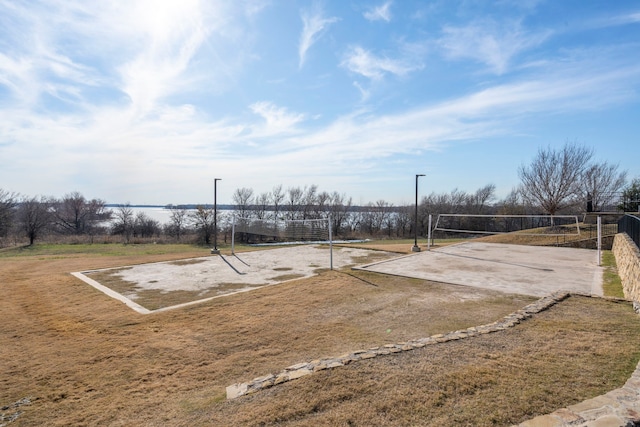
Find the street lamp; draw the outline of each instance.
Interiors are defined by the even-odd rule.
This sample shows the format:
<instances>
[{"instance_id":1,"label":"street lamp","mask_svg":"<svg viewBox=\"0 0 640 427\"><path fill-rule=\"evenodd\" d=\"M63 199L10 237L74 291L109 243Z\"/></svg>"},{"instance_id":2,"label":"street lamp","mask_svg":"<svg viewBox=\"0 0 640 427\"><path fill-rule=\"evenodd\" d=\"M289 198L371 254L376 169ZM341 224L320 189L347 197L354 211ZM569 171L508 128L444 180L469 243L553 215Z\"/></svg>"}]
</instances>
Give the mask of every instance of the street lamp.
<instances>
[{"instance_id":1,"label":"street lamp","mask_svg":"<svg viewBox=\"0 0 640 427\"><path fill-rule=\"evenodd\" d=\"M217 247L217 233L218 235L217 226L217 181L218 181L222 180L219 178L214 178L214 247L211 251L211 254L220 254L220 252Z\"/></svg>"},{"instance_id":2,"label":"street lamp","mask_svg":"<svg viewBox=\"0 0 640 427\"><path fill-rule=\"evenodd\" d=\"M416 174L415 191L415 208L414 227L415 237L414 242L414 246L412 247L412 251L415 252L420 252L420 248L417 244L417 240L418 230L417 224L418 214L418 178L422 176L426 176L423 174Z\"/></svg>"}]
</instances>

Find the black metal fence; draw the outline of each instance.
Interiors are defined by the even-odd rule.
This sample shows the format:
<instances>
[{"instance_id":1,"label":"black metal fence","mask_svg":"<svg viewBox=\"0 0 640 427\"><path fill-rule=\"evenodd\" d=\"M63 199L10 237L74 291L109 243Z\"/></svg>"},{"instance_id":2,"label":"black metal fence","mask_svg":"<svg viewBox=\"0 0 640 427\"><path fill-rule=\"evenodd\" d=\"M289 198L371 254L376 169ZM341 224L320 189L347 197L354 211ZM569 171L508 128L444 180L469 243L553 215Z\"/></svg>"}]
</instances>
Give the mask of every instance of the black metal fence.
<instances>
[{"instance_id":1,"label":"black metal fence","mask_svg":"<svg viewBox=\"0 0 640 427\"><path fill-rule=\"evenodd\" d=\"M581 233L585 236L584 238L594 239L597 238L597 224L588 224L580 227ZM614 235L618 232L618 227L617 223L609 224L601 223L601 236L604 237Z\"/></svg>"},{"instance_id":2,"label":"black metal fence","mask_svg":"<svg viewBox=\"0 0 640 427\"><path fill-rule=\"evenodd\" d=\"M626 214L619 220L618 225L618 232L626 232L640 249L640 217L628 214Z\"/></svg>"}]
</instances>

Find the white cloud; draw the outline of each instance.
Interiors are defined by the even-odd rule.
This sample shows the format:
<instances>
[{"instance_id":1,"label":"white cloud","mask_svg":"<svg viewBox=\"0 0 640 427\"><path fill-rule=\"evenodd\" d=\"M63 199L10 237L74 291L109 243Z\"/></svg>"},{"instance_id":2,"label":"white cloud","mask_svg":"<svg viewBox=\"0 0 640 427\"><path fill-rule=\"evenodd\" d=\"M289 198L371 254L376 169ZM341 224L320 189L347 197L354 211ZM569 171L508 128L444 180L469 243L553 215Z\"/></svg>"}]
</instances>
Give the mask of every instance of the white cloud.
<instances>
[{"instance_id":1,"label":"white cloud","mask_svg":"<svg viewBox=\"0 0 640 427\"><path fill-rule=\"evenodd\" d=\"M84 109L95 100L89 100L96 88L103 93L109 92L112 96L101 101L119 104L128 109L131 117L140 117L162 107L168 96L207 91L224 91L237 77L237 68L243 66L249 56L245 52L252 36L246 20L249 14L242 5L250 6L251 14L258 13L264 5L264 1L250 0L243 2L185 0L180 2L143 0L89 3L68 0L25 4L0 4L0 21L5 39L0 41L0 83L11 90L17 99L34 105L41 102L43 95L51 95L65 101L70 107ZM9 17L2 17L4 11Z\"/></svg>"},{"instance_id":2,"label":"white cloud","mask_svg":"<svg viewBox=\"0 0 640 427\"><path fill-rule=\"evenodd\" d=\"M22 57L12 58L0 52L0 83L9 89L15 99L23 102L31 103L37 94L30 83L33 81L33 62L28 58Z\"/></svg>"},{"instance_id":3,"label":"white cloud","mask_svg":"<svg viewBox=\"0 0 640 427\"><path fill-rule=\"evenodd\" d=\"M119 67L120 74L123 84L122 89L131 98L134 115L139 116L152 111L158 101L164 97L184 88L175 82L186 72L188 66L208 36L208 31L202 19L205 14L196 0L187 0L179 3L171 2L156 3L151 1L138 3L134 13L141 43L146 44L147 48L138 52Z\"/></svg>"},{"instance_id":4,"label":"white cloud","mask_svg":"<svg viewBox=\"0 0 640 427\"><path fill-rule=\"evenodd\" d=\"M349 192L350 182L362 182L374 175L387 180L389 167L397 161L416 161L416 153L439 148L451 142L525 133L534 126L544 127L546 115L579 117L581 112L636 101L640 74L631 37L622 43L599 40L598 45L568 44L562 52L539 52L518 75L484 81L451 75L451 85L460 96L443 100L441 93L425 94L410 77L424 65L427 44L396 43L392 50L370 50L359 44L345 50L340 67L354 74L347 80L343 74L327 72L320 89L318 75L307 81L301 72L292 78L280 67L269 67L267 50L254 70L244 68L253 58L253 44L261 19L254 19L267 3L256 0L185 0L184 4L122 1L92 2L65 0L0 3L0 158L9 159L0 170L2 185L12 191L59 196L72 189L113 202L174 203L207 201L212 174L226 178L221 189L247 186L263 192L278 183L336 183L332 189ZM496 74L509 72L521 55L543 43L551 33L530 31L516 22L498 26L492 20L461 27L446 27L439 44L450 58L479 61ZM306 27L300 38L300 63L336 20L316 11L302 16ZM403 99L396 103L378 102L376 90L398 90ZM358 90L368 110L349 96L323 91L332 84L331 90ZM450 65L433 62L436 73L444 69L464 74ZM631 13L619 22L637 22L637 16ZM402 110L402 101L421 107ZM391 103L396 114L386 112Z\"/></svg>"},{"instance_id":5,"label":"white cloud","mask_svg":"<svg viewBox=\"0 0 640 427\"><path fill-rule=\"evenodd\" d=\"M266 127L260 132L261 136L294 131L294 126L304 119L304 114L292 113L288 112L286 108L276 106L275 104L265 101L261 101L250 105L250 109L256 114L265 119L266 123Z\"/></svg>"},{"instance_id":6,"label":"white cloud","mask_svg":"<svg viewBox=\"0 0 640 427\"><path fill-rule=\"evenodd\" d=\"M480 62L485 63L492 72L498 75L504 74L508 71L514 57L527 50L541 44L550 37L552 31L544 31L537 33L529 33L523 30L519 22L511 22L501 23L491 20L482 22L476 22L464 27L445 26L443 30L444 36L439 40L440 45L445 51L446 56L453 59L470 59Z\"/></svg>"},{"instance_id":7,"label":"white cloud","mask_svg":"<svg viewBox=\"0 0 640 427\"><path fill-rule=\"evenodd\" d=\"M391 13L390 8L392 4L392 1L388 1L383 4L379 6L375 6L368 10L363 14L366 19L370 21L374 21L381 20L388 22L390 22L391 18Z\"/></svg>"},{"instance_id":8,"label":"white cloud","mask_svg":"<svg viewBox=\"0 0 640 427\"><path fill-rule=\"evenodd\" d=\"M360 173L372 165L382 165L388 157L398 155L411 155L418 150L436 149L453 141L480 139L522 132L523 124L544 115L600 109L628 101L632 95L625 90L627 81L640 81L640 67L632 66L614 70L597 69L594 75L585 63L562 69L544 70L539 78L489 87L467 95L395 114L376 114L369 111L363 111L338 118L323 128L301 132L269 143L278 158L285 158L291 161L289 168L295 169L299 165L301 176L305 173L306 167L321 168L327 175L343 173L337 165L348 165L352 173Z\"/></svg>"},{"instance_id":9,"label":"white cloud","mask_svg":"<svg viewBox=\"0 0 640 427\"><path fill-rule=\"evenodd\" d=\"M366 101L368 100L371 95L371 91L370 90L363 87L359 82L355 81L354 80L353 84L359 91L361 95L361 101L365 102Z\"/></svg>"},{"instance_id":10,"label":"white cloud","mask_svg":"<svg viewBox=\"0 0 640 427\"><path fill-rule=\"evenodd\" d=\"M338 17L324 17L322 11L317 4L311 12L303 12L301 16L303 23L303 29L300 36L298 53L299 55L299 68L302 68L305 62L307 53L313 44L317 42L318 39L327 28L330 25L338 21Z\"/></svg>"},{"instance_id":11,"label":"white cloud","mask_svg":"<svg viewBox=\"0 0 640 427\"><path fill-rule=\"evenodd\" d=\"M598 19L591 22L587 22L585 25L586 29L609 27L614 26L620 26L632 24L636 24L640 23L640 12L630 12L632 13L623 14L610 17L601 17Z\"/></svg>"},{"instance_id":12,"label":"white cloud","mask_svg":"<svg viewBox=\"0 0 640 427\"><path fill-rule=\"evenodd\" d=\"M372 80L380 80L387 74L391 74L399 76L403 76L411 72L422 68L421 64L417 63L414 58L413 62L410 58L394 59L378 56L359 46L353 46L347 52L341 64L344 67L355 73L359 74Z\"/></svg>"},{"instance_id":13,"label":"white cloud","mask_svg":"<svg viewBox=\"0 0 640 427\"><path fill-rule=\"evenodd\" d=\"M199 188L207 188L202 179L214 174L235 179L226 183L230 189L247 186L263 192L280 181L325 184L319 177L332 177L338 189L347 176L369 174L372 169L384 168L390 156L414 156L417 150L434 150L452 141L475 139L521 132L522 124L543 115L594 109L625 101L629 95L626 81L640 81L640 67L622 66L615 70L595 69L587 62L570 68L542 70L541 78L494 86L459 97L394 114L380 114L370 111L359 111L339 117L322 127L305 123L303 115L266 101L256 102L249 107L260 120L235 118L213 121L192 105L166 106L156 110L156 114L131 123L123 109L100 107L90 119L62 113L54 117L35 116L22 109L3 111L0 134L5 136L2 156L13 160L3 167L2 176L12 176L22 170L40 171L33 183L23 183L19 189L6 184L9 189L32 194L49 194L59 196L56 189L76 189L91 197L100 197L112 202L151 202L162 203L201 202ZM256 177L269 177L259 183ZM152 191L162 187L161 195Z\"/></svg>"}]
</instances>

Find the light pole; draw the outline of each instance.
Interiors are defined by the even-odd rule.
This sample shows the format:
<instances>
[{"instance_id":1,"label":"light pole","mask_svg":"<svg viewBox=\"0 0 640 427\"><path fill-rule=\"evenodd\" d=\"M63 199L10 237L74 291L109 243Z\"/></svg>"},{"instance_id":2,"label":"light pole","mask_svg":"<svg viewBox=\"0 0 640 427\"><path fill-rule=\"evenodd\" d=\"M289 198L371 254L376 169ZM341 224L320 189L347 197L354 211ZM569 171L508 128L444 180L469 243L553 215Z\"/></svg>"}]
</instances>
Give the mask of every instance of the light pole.
<instances>
[{"instance_id":1,"label":"light pole","mask_svg":"<svg viewBox=\"0 0 640 427\"><path fill-rule=\"evenodd\" d=\"M211 251L211 254L220 254L220 252L217 247L217 233L218 235L217 228L217 181L218 181L222 180L219 178L214 178L214 247Z\"/></svg>"},{"instance_id":2,"label":"light pole","mask_svg":"<svg viewBox=\"0 0 640 427\"><path fill-rule=\"evenodd\" d=\"M418 178L422 176L426 176L423 174L416 174L415 191L415 208L414 227L415 237L414 241L414 245L412 248L412 252L420 252L420 248L417 244L417 240L418 230L417 224L418 214Z\"/></svg>"}]
</instances>

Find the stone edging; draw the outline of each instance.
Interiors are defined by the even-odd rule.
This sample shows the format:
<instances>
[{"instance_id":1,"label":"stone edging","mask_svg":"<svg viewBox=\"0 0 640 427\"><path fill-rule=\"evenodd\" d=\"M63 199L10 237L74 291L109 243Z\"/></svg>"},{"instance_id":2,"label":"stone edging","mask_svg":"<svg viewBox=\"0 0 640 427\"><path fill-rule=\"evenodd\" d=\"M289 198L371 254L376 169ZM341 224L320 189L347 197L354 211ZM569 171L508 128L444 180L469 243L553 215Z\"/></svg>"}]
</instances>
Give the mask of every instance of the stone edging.
<instances>
[{"instance_id":1,"label":"stone edging","mask_svg":"<svg viewBox=\"0 0 640 427\"><path fill-rule=\"evenodd\" d=\"M232 399L255 392L323 370L347 365L358 360L370 359L379 356L408 351L426 346L480 335L500 331L515 326L525 319L548 308L572 295L591 296L563 291L559 291L546 296L499 320L492 323L428 337L395 344L390 344L365 350L359 350L332 358L318 359L293 365L286 368L278 374L270 374L256 378L251 381L243 383L237 383L226 387L227 399Z\"/></svg>"},{"instance_id":2,"label":"stone edging","mask_svg":"<svg viewBox=\"0 0 640 427\"><path fill-rule=\"evenodd\" d=\"M636 301L640 300L640 251L632 239L625 233L619 233L615 235L612 251L616 260L618 271L623 287L625 298Z\"/></svg>"},{"instance_id":3,"label":"stone edging","mask_svg":"<svg viewBox=\"0 0 640 427\"><path fill-rule=\"evenodd\" d=\"M599 297L594 295L560 291L549 295L493 323L395 344L389 344L379 347L356 351L334 358L321 359L289 366L279 373L256 378L250 382L234 384L226 388L227 399L231 399L252 393L323 370L346 365L352 362L415 349L431 345L499 331L507 329L573 295L591 297ZM631 427L640 425L640 361L633 374L622 387L593 398L526 421L513 427ZM640 304L634 303L634 310L640 314ZM618 298L605 298L616 301L628 301Z\"/></svg>"}]
</instances>

